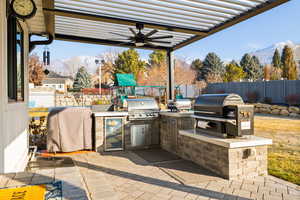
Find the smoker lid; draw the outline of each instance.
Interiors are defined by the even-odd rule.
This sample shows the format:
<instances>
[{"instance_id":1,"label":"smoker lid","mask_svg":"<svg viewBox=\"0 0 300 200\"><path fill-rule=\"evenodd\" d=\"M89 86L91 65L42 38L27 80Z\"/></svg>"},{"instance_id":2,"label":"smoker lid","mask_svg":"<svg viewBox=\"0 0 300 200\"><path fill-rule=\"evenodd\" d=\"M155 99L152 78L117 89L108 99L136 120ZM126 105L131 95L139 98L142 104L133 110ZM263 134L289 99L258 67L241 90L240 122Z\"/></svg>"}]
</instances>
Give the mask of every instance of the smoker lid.
<instances>
[{"instance_id":1,"label":"smoker lid","mask_svg":"<svg viewBox=\"0 0 300 200\"><path fill-rule=\"evenodd\" d=\"M229 105L239 105L244 104L243 99L237 94L228 94L224 93L226 94L207 94L201 95L196 99L195 104L196 108L197 106L206 107L221 107Z\"/></svg>"},{"instance_id":2,"label":"smoker lid","mask_svg":"<svg viewBox=\"0 0 300 200\"><path fill-rule=\"evenodd\" d=\"M139 110L159 110L158 104L154 98L144 98L142 99L126 99L127 103L127 105L128 111Z\"/></svg>"}]
</instances>

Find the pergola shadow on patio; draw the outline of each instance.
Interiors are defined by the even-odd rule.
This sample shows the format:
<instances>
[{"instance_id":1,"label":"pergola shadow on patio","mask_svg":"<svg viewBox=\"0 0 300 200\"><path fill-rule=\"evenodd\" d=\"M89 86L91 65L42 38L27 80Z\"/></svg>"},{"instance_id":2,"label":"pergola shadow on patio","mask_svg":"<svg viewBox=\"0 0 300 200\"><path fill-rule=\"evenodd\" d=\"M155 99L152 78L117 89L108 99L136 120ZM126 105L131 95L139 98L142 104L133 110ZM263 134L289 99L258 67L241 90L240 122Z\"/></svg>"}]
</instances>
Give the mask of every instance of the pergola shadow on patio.
<instances>
[{"instance_id":1,"label":"pergola shadow on patio","mask_svg":"<svg viewBox=\"0 0 300 200\"><path fill-rule=\"evenodd\" d=\"M168 63L168 99L174 99L174 66L173 51L174 51L245 20L288 1L289 0L107 0L103 1L97 0L37 0L38 10L36 16L28 21L31 34L48 36L50 43L53 39L98 44L136 48L153 49L159 49L167 51ZM40 42L30 41L32 47Z\"/></svg>"},{"instance_id":2,"label":"pergola shadow on patio","mask_svg":"<svg viewBox=\"0 0 300 200\"><path fill-rule=\"evenodd\" d=\"M126 151L124 152L114 152L106 154L93 153L77 155L72 156L76 165L79 169L92 199L172 199L266 199L297 199L300 194L299 188L295 185L279 181L271 177L260 177L238 180L227 180L219 177L205 170L199 173L199 168L190 168L190 161L182 160L180 165L178 165L178 160L174 162L172 167L172 161L161 162L158 164L148 162L132 151ZM166 171L173 168L192 177L197 176L201 177L191 182L181 182L181 180Z\"/></svg>"}]
</instances>

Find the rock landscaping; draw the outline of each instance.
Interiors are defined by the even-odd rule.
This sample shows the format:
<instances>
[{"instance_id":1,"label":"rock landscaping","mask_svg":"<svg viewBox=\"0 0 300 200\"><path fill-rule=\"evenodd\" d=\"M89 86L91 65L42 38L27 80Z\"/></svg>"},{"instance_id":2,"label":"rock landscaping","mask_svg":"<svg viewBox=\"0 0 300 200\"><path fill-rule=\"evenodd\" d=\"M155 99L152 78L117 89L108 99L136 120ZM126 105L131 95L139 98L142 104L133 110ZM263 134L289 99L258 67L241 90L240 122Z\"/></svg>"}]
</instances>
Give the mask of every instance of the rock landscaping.
<instances>
[{"instance_id":1,"label":"rock landscaping","mask_svg":"<svg viewBox=\"0 0 300 200\"><path fill-rule=\"evenodd\" d=\"M294 117L296 118L300 118L300 107L298 106L288 106L274 105L258 103L254 105L255 107L255 113L261 113L277 115Z\"/></svg>"},{"instance_id":2,"label":"rock landscaping","mask_svg":"<svg viewBox=\"0 0 300 200\"><path fill-rule=\"evenodd\" d=\"M55 104L57 107L64 106L88 106L93 105L93 103L100 100L100 101L105 100L106 101L110 100L111 97L108 95L90 95L74 94L71 93L67 94L56 94L55 99Z\"/></svg>"}]
</instances>

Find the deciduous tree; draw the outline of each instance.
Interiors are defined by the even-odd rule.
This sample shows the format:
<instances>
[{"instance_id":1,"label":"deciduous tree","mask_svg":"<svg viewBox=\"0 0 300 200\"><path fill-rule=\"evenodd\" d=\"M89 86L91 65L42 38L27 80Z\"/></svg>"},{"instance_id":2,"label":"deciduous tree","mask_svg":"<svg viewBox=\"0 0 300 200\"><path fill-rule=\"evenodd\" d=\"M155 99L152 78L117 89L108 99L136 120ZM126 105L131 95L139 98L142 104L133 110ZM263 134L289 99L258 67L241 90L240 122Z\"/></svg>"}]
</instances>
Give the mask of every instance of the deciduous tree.
<instances>
[{"instance_id":1,"label":"deciduous tree","mask_svg":"<svg viewBox=\"0 0 300 200\"><path fill-rule=\"evenodd\" d=\"M264 80L271 80L271 76L272 70L273 67L270 65L265 65L264 70Z\"/></svg>"},{"instance_id":2,"label":"deciduous tree","mask_svg":"<svg viewBox=\"0 0 300 200\"><path fill-rule=\"evenodd\" d=\"M232 61L231 63L226 65L226 71L223 78L224 82L229 82L238 81L244 78L245 78L246 74L241 67L238 66L234 64L233 63Z\"/></svg>"},{"instance_id":3,"label":"deciduous tree","mask_svg":"<svg viewBox=\"0 0 300 200\"><path fill-rule=\"evenodd\" d=\"M132 73L136 79L137 81L138 76L141 72L145 70L146 62L141 60L139 55L137 51L133 49L129 49L125 51L124 51L118 55L114 65L114 73Z\"/></svg>"},{"instance_id":4,"label":"deciduous tree","mask_svg":"<svg viewBox=\"0 0 300 200\"><path fill-rule=\"evenodd\" d=\"M296 63L294 59L294 54L293 49L286 45L283 50L282 55L282 60L283 72L282 77L287 78L289 80L297 80L297 68Z\"/></svg>"},{"instance_id":5,"label":"deciduous tree","mask_svg":"<svg viewBox=\"0 0 300 200\"><path fill-rule=\"evenodd\" d=\"M156 66L166 63L166 58L167 54L166 51L160 50L154 50L149 56L149 64L152 66Z\"/></svg>"},{"instance_id":6,"label":"deciduous tree","mask_svg":"<svg viewBox=\"0 0 300 200\"><path fill-rule=\"evenodd\" d=\"M43 81L45 77L44 68L43 63L39 61L39 57L36 55L31 55L29 58L28 63L29 81L29 82L35 84L33 85L38 86L42 85L42 81Z\"/></svg>"},{"instance_id":7,"label":"deciduous tree","mask_svg":"<svg viewBox=\"0 0 300 200\"><path fill-rule=\"evenodd\" d=\"M270 78L270 80L280 80L282 76L282 69L277 67L272 67Z\"/></svg>"},{"instance_id":8,"label":"deciduous tree","mask_svg":"<svg viewBox=\"0 0 300 200\"><path fill-rule=\"evenodd\" d=\"M142 74L138 80L139 85L147 85L166 86L167 84L167 67L166 63L162 63L158 65L155 65L149 69L146 73ZM175 84L178 85L187 84L193 84L196 78L196 74L195 70L191 69L191 68L184 60L176 59L175 62L174 76Z\"/></svg>"},{"instance_id":9,"label":"deciduous tree","mask_svg":"<svg viewBox=\"0 0 300 200\"><path fill-rule=\"evenodd\" d=\"M175 83L177 86L180 85L190 85L194 83L196 81L197 73L196 71L192 69L190 65L184 60L180 59L176 59L175 61L175 65L174 74Z\"/></svg>"}]
</instances>

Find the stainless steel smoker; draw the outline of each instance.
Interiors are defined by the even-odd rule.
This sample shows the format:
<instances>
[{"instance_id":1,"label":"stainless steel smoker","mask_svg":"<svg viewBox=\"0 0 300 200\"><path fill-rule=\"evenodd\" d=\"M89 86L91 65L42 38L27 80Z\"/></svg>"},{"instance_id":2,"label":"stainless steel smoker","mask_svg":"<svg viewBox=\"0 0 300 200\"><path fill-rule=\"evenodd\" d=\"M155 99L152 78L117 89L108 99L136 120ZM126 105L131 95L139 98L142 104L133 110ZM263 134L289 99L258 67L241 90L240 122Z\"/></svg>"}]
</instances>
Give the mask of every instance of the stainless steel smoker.
<instances>
[{"instance_id":1,"label":"stainless steel smoker","mask_svg":"<svg viewBox=\"0 0 300 200\"><path fill-rule=\"evenodd\" d=\"M225 137L240 137L246 135L253 135L254 131L253 118L254 120L254 107L251 105L245 105L242 98L236 94L206 94L198 97L195 102L194 109L194 114L193 116L196 120L196 131L199 133L203 133Z\"/></svg>"}]
</instances>

